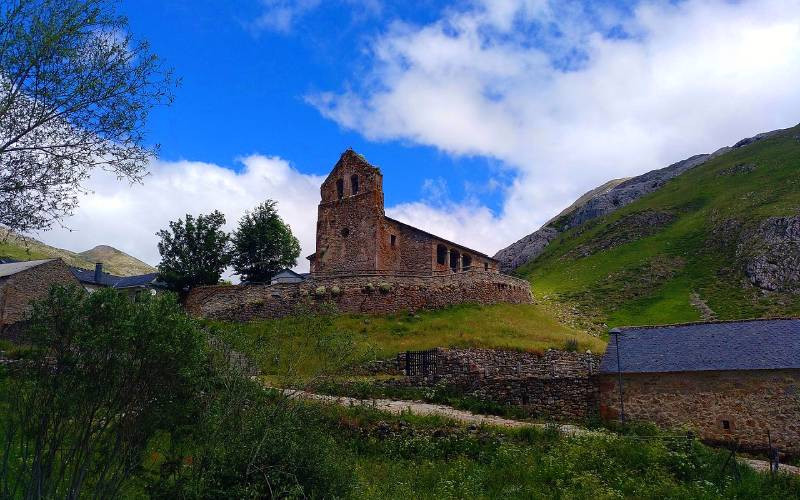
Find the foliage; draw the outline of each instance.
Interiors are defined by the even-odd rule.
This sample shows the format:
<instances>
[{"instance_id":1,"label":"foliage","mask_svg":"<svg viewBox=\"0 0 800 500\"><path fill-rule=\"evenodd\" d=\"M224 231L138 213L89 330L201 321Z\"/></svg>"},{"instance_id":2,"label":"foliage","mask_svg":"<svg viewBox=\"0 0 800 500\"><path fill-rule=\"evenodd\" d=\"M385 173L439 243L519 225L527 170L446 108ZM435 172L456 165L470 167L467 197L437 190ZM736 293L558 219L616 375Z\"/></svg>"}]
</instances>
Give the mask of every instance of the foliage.
<instances>
[{"instance_id":1,"label":"foliage","mask_svg":"<svg viewBox=\"0 0 800 500\"><path fill-rule=\"evenodd\" d=\"M316 409L264 389L233 371L220 370L203 397L202 415L187 433L164 436L151 442L141 480L144 490L151 498L321 498L342 497L348 492L354 480L351 464L339 452L339 448L322 422Z\"/></svg>"},{"instance_id":2,"label":"foliage","mask_svg":"<svg viewBox=\"0 0 800 500\"><path fill-rule=\"evenodd\" d=\"M358 480L353 496L357 498L671 498L794 498L800 486L800 479L786 475L773 478L741 466L741 481L736 482L729 472L722 473L727 453L709 448L694 440L650 428L640 432L631 428L624 435L602 432L570 437L561 435L552 427L499 430L488 428L467 428L436 418L405 415L391 416L366 409L326 409L339 431L340 445L355 456Z\"/></svg>"},{"instance_id":3,"label":"foliage","mask_svg":"<svg viewBox=\"0 0 800 500\"><path fill-rule=\"evenodd\" d=\"M157 245L162 259L158 267L160 277L172 290L183 292L194 286L217 284L224 270L230 262L229 236L221 229L225 222L225 216L217 210L207 215L201 214L196 218L187 213L185 220L171 221L169 230L163 229L156 233L161 240Z\"/></svg>"},{"instance_id":4,"label":"foliage","mask_svg":"<svg viewBox=\"0 0 800 500\"><path fill-rule=\"evenodd\" d=\"M748 235L767 217L797 215L800 205L800 156L799 127L793 127L777 135L725 153L677 177L655 192L628 205L614 213L573 229L555 239L538 259L517 271L530 280L536 299L558 303L567 309L577 308L579 314L597 324L612 326L685 322L699 320L702 314L690 300L695 293L721 319L737 319L768 316L790 316L800 314L800 294L765 293L748 283L739 245L749 246ZM671 223L652 234L585 256L577 249L599 247L615 228L623 228L626 220L645 212L671 213L675 216ZM734 168L743 164L755 166L748 169Z\"/></svg>"},{"instance_id":5,"label":"foliage","mask_svg":"<svg viewBox=\"0 0 800 500\"><path fill-rule=\"evenodd\" d=\"M0 424L3 461L0 465L0 485L3 497L78 497L83 492L91 492L100 497L114 496L140 464L141 454L150 438L159 430L184 423L193 404L195 380L203 373L206 356L203 335L183 313L170 293L155 297L142 293L135 302L113 289L101 289L90 295L77 287L54 287L46 299L34 305L28 332L32 350L0 387L4 408L0 415Z\"/></svg>"},{"instance_id":6,"label":"foliage","mask_svg":"<svg viewBox=\"0 0 800 500\"><path fill-rule=\"evenodd\" d=\"M0 224L17 231L46 229L56 220L70 214L77 205L83 183L94 169L102 168L131 181L139 181L157 150L144 144L145 123L152 107L171 102L173 79L145 42L136 42L129 33L127 21L114 12L115 2L108 0L10 0L0 3Z\"/></svg>"},{"instance_id":7,"label":"foliage","mask_svg":"<svg viewBox=\"0 0 800 500\"><path fill-rule=\"evenodd\" d=\"M232 236L233 255L232 265L237 274L246 282L268 282L276 273L285 268L290 268L296 265L300 252L300 244L296 237L292 234L290 226L283 221L276 209L276 201L268 200L255 208L254 212L247 212L239 221L238 227Z\"/></svg>"}]
</instances>

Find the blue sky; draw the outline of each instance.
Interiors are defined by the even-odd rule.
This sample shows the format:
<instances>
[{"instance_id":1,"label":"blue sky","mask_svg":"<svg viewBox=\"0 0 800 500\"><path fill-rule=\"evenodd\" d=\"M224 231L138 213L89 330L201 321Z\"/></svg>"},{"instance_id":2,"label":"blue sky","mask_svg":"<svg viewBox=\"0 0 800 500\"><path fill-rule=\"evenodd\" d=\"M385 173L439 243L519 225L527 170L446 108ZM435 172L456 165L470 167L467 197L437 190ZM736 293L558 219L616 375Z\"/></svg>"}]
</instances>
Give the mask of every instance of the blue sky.
<instances>
[{"instance_id":1,"label":"blue sky","mask_svg":"<svg viewBox=\"0 0 800 500\"><path fill-rule=\"evenodd\" d=\"M136 38L145 39L183 81L172 106L155 110L149 122L149 139L162 145L161 157L152 163L144 184L131 186L101 173L93 177L77 211L63 227L36 236L48 243L77 251L108 243L152 264L159 263L155 232L185 214L223 210L231 230L242 213L270 197L301 241L303 256L314 252L318 186L344 149L351 146L383 170L388 215L490 254L537 229L582 194L608 180L640 174L761 132L795 125L800 119L800 4L797 0L658 0L619 2L540 0L491 0L391 2L384 0L123 0L120 5Z\"/></svg>"},{"instance_id":2,"label":"blue sky","mask_svg":"<svg viewBox=\"0 0 800 500\"><path fill-rule=\"evenodd\" d=\"M267 154L289 159L295 167L306 173L326 174L344 149L350 146L381 167L385 175L387 205L392 205L426 196L425 179L445 181L449 195L456 200L475 195L494 210L499 210L501 199L499 191L467 189L467 185L481 185L494 175L513 176L513 171L499 172L498 161L484 157L447 155L430 146L424 147L402 140L372 141L323 117L305 98L312 93L351 86L364 65L363 55L370 43L389 23L401 20L422 24L433 19L445 4L437 2L403 2L416 8L399 8L384 4L372 7L327 1L308 11L300 11L288 31L256 26L268 5L257 1L175 1L133 0L122 4L132 32L150 42L153 50L172 66L182 81L173 106L156 110L150 121L150 138L161 145L161 159L169 161L185 159L206 161L237 169L236 158L252 154Z\"/></svg>"}]
</instances>

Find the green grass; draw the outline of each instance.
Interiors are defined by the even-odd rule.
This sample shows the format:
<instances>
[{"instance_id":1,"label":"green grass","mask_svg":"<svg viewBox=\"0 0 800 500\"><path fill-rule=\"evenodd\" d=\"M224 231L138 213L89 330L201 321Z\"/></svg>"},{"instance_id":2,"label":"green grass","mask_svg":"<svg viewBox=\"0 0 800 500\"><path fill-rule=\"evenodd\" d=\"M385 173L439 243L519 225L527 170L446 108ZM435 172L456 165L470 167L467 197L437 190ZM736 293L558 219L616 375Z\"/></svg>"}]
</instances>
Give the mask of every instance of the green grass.
<instances>
[{"instance_id":1,"label":"green grass","mask_svg":"<svg viewBox=\"0 0 800 500\"><path fill-rule=\"evenodd\" d=\"M575 304L590 321L610 326L684 322L700 320L700 313L688 301L695 291L722 320L775 315L800 315L800 296L783 293L763 294L747 282L742 261L736 250L740 234L753 229L768 216L796 216L800 211L800 144L795 137L800 131L798 126L783 134L727 153L668 182L663 188L609 215L567 232L555 240L538 259L519 269L518 273L531 281L536 298L559 303ZM585 257L576 257L569 252L583 245L589 245L608 235L611 224L635 213L647 210L669 212L675 215L675 220L652 235ZM722 171L740 163L756 164L755 171L721 176ZM723 231L725 221L736 221L738 229Z\"/></svg>"},{"instance_id":2,"label":"green grass","mask_svg":"<svg viewBox=\"0 0 800 500\"><path fill-rule=\"evenodd\" d=\"M542 352L548 348L563 349L570 340L577 341L578 349L602 353L606 343L598 338L559 323L549 312L537 305L522 305L501 304L488 306L464 305L437 311L381 316L334 315L308 326L303 319L293 318L257 321L245 324L213 322L211 326L222 332L233 347L255 355L263 371L268 375L290 372L300 375L335 371L348 365L375 359L385 359L407 350L422 350L437 347L475 347L511 349Z\"/></svg>"}]
</instances>

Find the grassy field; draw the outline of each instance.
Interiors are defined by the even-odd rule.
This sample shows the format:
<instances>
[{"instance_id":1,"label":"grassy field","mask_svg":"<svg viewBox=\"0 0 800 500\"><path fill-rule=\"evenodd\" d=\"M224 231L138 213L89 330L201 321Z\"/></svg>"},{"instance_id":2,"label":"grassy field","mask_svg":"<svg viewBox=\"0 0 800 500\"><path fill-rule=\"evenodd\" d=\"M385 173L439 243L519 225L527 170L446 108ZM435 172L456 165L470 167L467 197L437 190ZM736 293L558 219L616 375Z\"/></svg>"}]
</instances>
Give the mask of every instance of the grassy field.
<instances>
[{"instance_id":1,"label":"grassy field","mask_svg":"<svg viewBox=\"0 0 800 500\"><path fill-rule=\"evenodd\" d=\"M541 352L548 348L564 349L568 341L577 341L578 350L604 351L605 344L603 340L559 323L550 313L537 305L522 305L501 304L489 306L465 305L441 310L398 315L374 316L334 315L322 317L306 316L276 320L257 321L246 324L224 323L210 323L210 327L218 330L227 342L257 359L262 370L267 374L290 373L298 376L324 372L335 372L348 365L376 359L385 359L405 350L422 350L437 347L477 347L515 349Z\"/></svg>"},{"instance_id":2,"label":"grassy field","mask_svg":"<svg viewBox=\"0 0 800 500\"><path fill-rule=\"evenodd\" d=\"M564 234L549 245L540 258L518 270L518 274L531 280L535 296L541 299L577 305L591 321L612 326L694 321L701 319L701 313L689 300L696 293L722 319L800 314L800 294L764 293L748 284L737 248L742 237L769 216L796 216L800 211L800 144L796 137L800 132L799 126L778 136L731 151L672 180L659 190L606 217L589 222ZM625 227L631 217L642 213L667 213L673 220L646 237L630 238L630 231L645 232L648 228ZM614 238L623 243L593 252Z\"/></svg>"}]
</instances>

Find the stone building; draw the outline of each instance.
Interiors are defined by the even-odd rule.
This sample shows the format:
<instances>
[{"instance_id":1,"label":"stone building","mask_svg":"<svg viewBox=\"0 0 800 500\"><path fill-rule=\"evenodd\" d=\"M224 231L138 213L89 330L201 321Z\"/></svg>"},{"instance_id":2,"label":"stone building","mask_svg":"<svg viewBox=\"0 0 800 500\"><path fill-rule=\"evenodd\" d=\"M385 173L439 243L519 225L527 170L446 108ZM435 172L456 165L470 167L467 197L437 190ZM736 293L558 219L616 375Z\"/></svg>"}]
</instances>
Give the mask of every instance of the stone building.
<instances>
[{"instance_id":1,"label":"stone building","mask_svg":"<svg viewBox=\"0 0 800 500\"><path fill-rule=\"evenodd\" d=\"M625 419L651 421L663 427L690 427L704 440L722 443L738 442L744 449L766 449L769 437L780 450L796 455L800 452L800 319L768 319L619 329L613 332L598 375L600 415L606 418L617 419L624 410Z\"/></svg>"},{"instance_id":2,"label":"stone building","mask_svg":"<svg viewBox=\"0 0 800 500\"><path fill-rule=\"evenodd\" d=\"M316 235L316 252L308 257L312 274L361 272L366 271L394 273L442 273L472 270L497 272L499 262L485 254L450 241L388 217L384 214L384 200L381 171L349 148L343 154L321 186L321 201L319 205Z\"/></svg>"},{"instance_id":3,"label":"stone building","mask_svg":"<svg viewBox=\"0 0 800 500\"><path fill-rule=\"evenodd\" d=\"M61 285L78 284L78 280L73 275L67 265L61 259L50 259L0 264L0 337L14 336L29 312L31 302L45 298L53 285Z\"/></svg>"},{"instance_id":4,"label":"stone building","mask_svg":"<svg viewBox=\"0 0 800 500\"><path fill-rule=\"evenodd\" d=\"M311 272L307 275L284 272L274 283L195 287L187 296L184 305L191 314L207 318L241 321L285 316L296 310L299 304L333 303L341 313L387 314L425 309L436 309L464 303L532 303L530 282L499 273L498 262L485 254L385 216L381 172L352 150L346 150L321 186L321 201L318 207L316 252L309 256Z\"/></svg>"}]
</instances>

